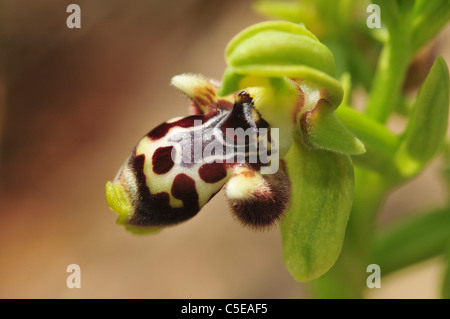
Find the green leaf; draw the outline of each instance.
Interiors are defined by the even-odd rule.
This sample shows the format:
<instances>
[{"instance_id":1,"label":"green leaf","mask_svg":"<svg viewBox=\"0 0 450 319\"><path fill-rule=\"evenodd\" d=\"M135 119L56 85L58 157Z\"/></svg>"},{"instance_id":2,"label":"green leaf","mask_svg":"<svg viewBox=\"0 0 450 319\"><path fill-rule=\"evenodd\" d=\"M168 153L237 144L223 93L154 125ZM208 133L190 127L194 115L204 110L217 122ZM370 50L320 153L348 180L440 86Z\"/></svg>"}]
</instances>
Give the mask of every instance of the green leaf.
<instances>
[{"instance_id":1,"label":"green leaf","mask_svg":"<svg viewBox=\"0 0 450 319\"><path fill-rule=\"evenodd\" d=\"M432 1L427 0L423 1L416 1L413 15L412 38L412 55L421 47L428 42L447 24L450 19L450 2L447 0L434 0Z\"/></svg>"},{"instance_id":2,"label":"green leaf","mask_svg":"<svg viewBox=\"0 0 450 319\"><path fill-rule=\"evenodd\" d=\"M303 114L301 121L301 125L305 142L310 146L317 148L328 150L340 153L354 155L363 154L365 150L363 143L359 140L338 120L333 111L333 108L328 101L322 99L317 104L314 109Z\"/></svg>"},{"instance_id":3,"label":"green leaf","mask_svg":"<svg viewBox=\"0 0 450 319\"><path fill-rule=\"evenodd\" d=\"M399 173L405 178L413 176L418 173L441 148L443 144L446 133L448 121L449 103L449 75L447 65L442 57L438 57L432 67L425 81L420 90L416 101L413 107L410 119L402 141L396 154L394 159L394 163Z\"/></svg>"},{"instance_id":4,"label":"green leaf","mask_svg":"<svg viewBox=\"0 0 450 319\"><path fill-rule=\"evenodd\" d=\"M290 206L281 222L281 228L283 247L283 259L287 268L295 279L299 281L310 281L322 275L332 267L339 255L342 247L345 232L352 204L354 185L353 167L349 156L322 150L308 150L299 143L295 143L285 158L287 169L292 185L292 197Z\"/></svg>"},{"instance_id":5,"label":"green leaf","mask_svg":"<svg viewBox=\"0 0 450 319\"><path fill-rule=\"evenodd\" d=\"M447 142L444 149L443 156L442 160L443 164L441 168L441 172L442 172L441 176L444 181L446 184L447 189L450 190L450 145L450 141L447 141ZM447 194L447 200L450 204L450 191Z\"/></svg>"},{"instance_id":6,"label":"green leaf","mask_svg":"<svg viewBox=\"0 0 450 319\"><path fill-rule=\"evenodd\" d=\"M407 220L400 221L393 225L385 229L378 231L374 239L371 251L371 262L380 265L383 275L391 273L402 268L430 258L443 253L448 242L450 233L450 207L431 212L419 214Z\"/></svg>"}]
</instances>

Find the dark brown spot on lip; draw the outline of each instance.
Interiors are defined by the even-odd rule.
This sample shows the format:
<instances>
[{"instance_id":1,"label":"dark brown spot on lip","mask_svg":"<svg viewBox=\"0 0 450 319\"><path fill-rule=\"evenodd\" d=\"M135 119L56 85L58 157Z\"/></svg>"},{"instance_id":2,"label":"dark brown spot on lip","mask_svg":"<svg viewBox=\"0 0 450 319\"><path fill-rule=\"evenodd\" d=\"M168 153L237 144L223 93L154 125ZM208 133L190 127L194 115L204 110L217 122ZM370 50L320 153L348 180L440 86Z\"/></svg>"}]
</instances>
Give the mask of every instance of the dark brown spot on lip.
<instances>
[{"instance_id":1,"label":"dark brown spot on lip","mask_svg":"<svg viewBox=\"0 0 450 319\"><path fill-rule=\"evenodd\" d=\"M195 181L191 178L185 174L180 174L175 177L172 185L171 192L174 197L183 201L185 206L187 202L189 206L193 206L198 205L198 194L195 185Z\"/></svg>"},{"instance_id":2,"label":"dark brown spot on lip","mask_svg":"<svg viewBox=\"0 0 450 319\"><path fill-rule=\"evenodd\" d=\"M225 178L227 174L226 168L224 163L220 163L212 162L214 163L209 163L202 165L199 169L199 177L207 183L215 183Z\"/></svg>"},{"instance_id":3,"label":"dark brown spot on lip","mask_svg":"<svg viewBox=\"0 0 450 319\"><path fill-rule=\"evenodd\" d=\"M172 127L180 127L184 128L193 127L195 123L196 120L201 120L203 123L204 117L203 115L193 115L181 119L171 123L163 123L158 126L149 132L147 135L151 140L156 140L161 138L165 136Z\"/></svg>"},{"instance_id":4,"label":"dark brown spot on lip","mask_svg":"<svg viewBox=\"0 0 450 319\"><path fill-rule=\"evenodd\" d=\"M158 175L164 174L170 171L174 165L174 163L172 157L172 152L173 148L174 147L171 146L167 147L161 147L157 149L154 153L152 157L153 171L156 174L160 174Z\"/></svg>"},{"instance_id":5,"label":"dark brown spot on lip","mask_svg":"<svg viewBox=\"0 0 450 319\"><path fill-rule=\"evenodd\" d=\"M146 135L151 138L153 140L159 139L165 136L169 130L172 126L168 123L163 123L152 130Z\"/></svg>"},{"instance_id":6,"label":"dark brown spot on lip","mask_svg":"<svg viewBox=\"0 0 450 319\"><path fill-rule=\"evenodd\" d=\"M168 192L163 192L152 194L146 184L146 176L143 170L145 161L145 155L137 155L134 150L129 163L129 165L135 176L136 180L137 192L136 196L133 200L134 214L129 220L129 224L139 226L152 226L159 227L177 224L191 218L199 212L198 196L195 190L195 182L192 188L192 182L187 181L182 177L177 179L177 184L171 188L175 188L176 197L183 201L183 207L172 207L170 204L170 197Z\"/></svg>"}]
</instances>

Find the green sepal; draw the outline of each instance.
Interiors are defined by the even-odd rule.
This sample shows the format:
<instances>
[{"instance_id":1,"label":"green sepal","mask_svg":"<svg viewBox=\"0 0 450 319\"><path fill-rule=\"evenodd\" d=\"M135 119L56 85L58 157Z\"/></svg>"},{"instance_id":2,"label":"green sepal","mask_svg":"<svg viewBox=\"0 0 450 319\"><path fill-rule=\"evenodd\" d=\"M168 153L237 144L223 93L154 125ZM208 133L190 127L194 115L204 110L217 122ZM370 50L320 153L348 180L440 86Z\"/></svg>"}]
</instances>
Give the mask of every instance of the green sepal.
<instances>
[{"instance_id":1,"label":"green sepal","mask_svg":"<svg viewBox=\"0 0 450 319\"><path fill-rule=\"evenodd\" d=\"M244 77L244 75L236 73L236 72L233 67L227 67L223 75L222 79L221 86L218 91L218 95L221 96L225 96L232 93L237 92L240 88L239 84Z\"/></svg>"},{"instance_id":2,"label":"green sepal","mask_svg":"<svg viewBox=\"0 0 450 319\"><path fill-rule=\"evenodd\" d=\"M327 100L321 99L317 104L314 109L303 114L301 118L301 125L303 132L303 137L306 144L314 148L323 149L344 154L357 155L365 153L365 149L363 143L358 139L339 121L335 115L333 108Z\"/></svg>"},{"instance_id":3,"label":"green sepal","mask_svg":"<svg viewBox=\"0 0 450 319\"><path fill-rule=\"evenodd\" d=\"M335 63L333 53L302 25L288 22L272 21L257 24L245 29L231 40L226 49L226 61L228 65L222 80L222 85L218 93L222 96L230 94L240 89L239 83L244 76L250 76L274 78L287 77L293 79L300 79L309 81L325 89L324 96L336 107L340 104L343 94L342 85L334 78L335 70Z\"/></svg>"},{"instance_id":4,"label":"green sepal","mask_svg":"<svg viewBox=\"0 0 450 319\"><path fill-rule=\"evenodd\" d=\"M412 110L411 116L401 142L394 158L394 164L400 175L404 178L412 177L422 170L422 169L442 147L445 137L448 123L449 101L449 75L447 66L445 61L442 57L438 57L432 67L427 77L420 90L416 101Z\"/></svg>"},{"instance_id":5,"label":"green sepal","mask_svg":"<svg viewBox=\"0 0 450 319\"><path fill-rule=\"evenodd\" d=\"M309 281L319 277L329 270L336 261L340 253L352 204L354 187L353 167L350 156L322 150L309 150L297 141L285 157L287 171L291 181L292 194L290 206L281 221L281 229L283 249L283 261L291 274L297 281Z\"/></svg>"},{"instance_id":6,"label":"green sepal","mask_svg":"<svg viewBox=\"0 0 450 319\"><path fill-rule=\"evenodd\" d=\"M299 24L284 22L266 22L254 25L244 30L231 40L226 49L226 60L227 64L235 67L241 67L259 65L279 65L283 66L288 65L305 65L321 71L331 76L335 75L335 62L331 51L303 26Z\"/></svg>"}]
</instances>

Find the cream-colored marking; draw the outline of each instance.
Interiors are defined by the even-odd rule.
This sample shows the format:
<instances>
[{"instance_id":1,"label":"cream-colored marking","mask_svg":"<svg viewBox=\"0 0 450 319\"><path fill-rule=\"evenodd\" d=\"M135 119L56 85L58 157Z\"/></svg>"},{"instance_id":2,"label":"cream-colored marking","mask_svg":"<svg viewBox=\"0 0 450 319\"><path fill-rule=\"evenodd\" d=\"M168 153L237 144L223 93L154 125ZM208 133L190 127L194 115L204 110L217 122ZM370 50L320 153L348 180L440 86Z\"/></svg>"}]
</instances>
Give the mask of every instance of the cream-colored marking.
<instances>
[{"instance_id":1,"label":"cream-colored marking","mask_svg":"<svg viewBox=\"0 0 450 319\"><path fill-rule=\"evenodd\" d=\"M240 167L235 170L235 174L231 177L227 184L226 189L226 194L229 199L247 199L253 196L254 192L259 188L264 186L264 180L259 173L253 171L245 167Z\"/></svg>"},{"instance_id":2,"label":"cream-colored marking","mask_svg":"<svg viewBox=\"0 0 450 319\"><path fill-rule=\"evenodd\" d=\"M139 143L136 148L136 155L145 154L144 173L146 177L146 182L147 186L152 194L155 194L163 192L167 192L169 195L169 202L172 207L182 207L184 203L180 200L175 198L171 193L171 189L174 177L180 172L176 172L178 166L174 165L174 167L167 173L162 175L158 175L153 172L152 156L157 148L173 145L173 143L167 143L164 139L152 141L145 136Z\"/></svg>"},{"instance_id":3,"label":"cream-colored marking","mask_svg":"<svg viewBox=\"0 0 450 319\"><path fill-rule=\"evenodd\" d=\"M199 197L199 208L206 204L214 193L220 190L224 183L232 176L233 171L230 167L227 172L227 176L222 180L215 183L207 183L202 180L199 175L199 169L205 162L196 163L190 167L185 167L176 163L181 160L181 149L177 147L178 141L170 141L170 139L179 134L192 132L192 128L172 127L163 138L152 140L145 136L138 144L136 148L136 155L145 154L144 173L146 177L146 183L152 194L167 192L169 195L169 202L172 207L183 207L183 202L172 195L171 190L173 182L177 175L184 174L192 178L195 182L196 190ZM173 146L176 151L176 158L174 159L175 165L165 174L160 175L154 173L153 168L152 157L155 151L161 147L168 147ZM216 119L211 119L202 125L208 128ZM225 113L221 118L225 118ZM196 128L200 129L201 127Z\"/></svg>"}]
</instances>

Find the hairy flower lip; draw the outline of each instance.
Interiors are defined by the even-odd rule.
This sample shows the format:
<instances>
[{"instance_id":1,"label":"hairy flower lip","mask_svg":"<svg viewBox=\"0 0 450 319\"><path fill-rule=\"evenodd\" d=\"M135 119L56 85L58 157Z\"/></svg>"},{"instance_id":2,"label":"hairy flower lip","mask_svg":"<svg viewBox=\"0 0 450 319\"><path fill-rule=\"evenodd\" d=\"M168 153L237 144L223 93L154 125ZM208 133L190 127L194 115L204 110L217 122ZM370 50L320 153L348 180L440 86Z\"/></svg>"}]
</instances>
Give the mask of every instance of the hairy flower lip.
<instances>
[{"instance_id":1,"label":"hairy flower lip","mask_svg":"<svg viewBox=\"0 0 450 319\"><path fill-rule=\"evenodd\" d=\"M231 210L242 223L253 228L262 229L278 221L286 207L290 195L287 176L278 167L278 137L277 129L264 134L270 127L255 107L253 98L246 90L222 98L217 96L218 87L205 77L191 74L182 74L172 78L172 84L190 98L196 115L179 118L167 121L153 129L140 140L119 171L114 183L108 182L106 186L106 193L108 204L118 215L117 223L136 234L155 233L163 228L179 224L195 216L201 209L225 184L229 183L227 188ZM230 128L241 129L250 129L264 144L258 143L258 161L254 163L252 149L242 156L244 162L214 161L222 156L220 152L211 152L208 142L212 140L221 142L221 146L228 146L229 141L235 143L236 139L227 140ZM191 160L191 149L193 145L195 160L196 145L200 147L201 154L210 154L205 158L199 158L200 162L186 162L175 160L182 158L185 151L190 154L187 158ZM202 133L212 131L221 133L219 137L204 137ZM238 137L238 141L250 145L251 138ZM254 209L259 210L266 207L271 209L255 214ZM238 187L239 182L246 181L246 188ZM275 198L285 198L283 206ZM267 151L266 157L261 158L260 151ZM179 155L174 158L173 150ZM182 147L185 143L189 144L187 148ZM273 174L274 178L263 174Z\"/></svg>"}]
</instances>

